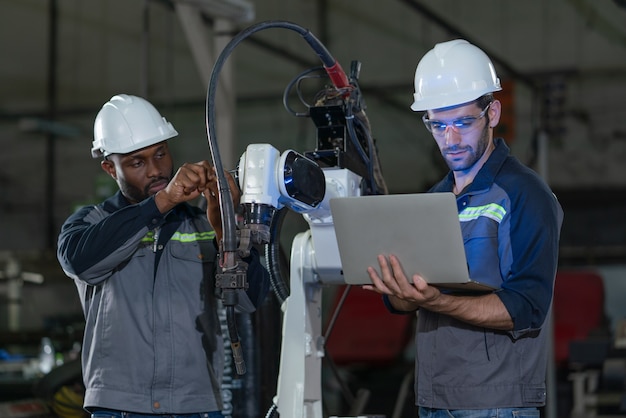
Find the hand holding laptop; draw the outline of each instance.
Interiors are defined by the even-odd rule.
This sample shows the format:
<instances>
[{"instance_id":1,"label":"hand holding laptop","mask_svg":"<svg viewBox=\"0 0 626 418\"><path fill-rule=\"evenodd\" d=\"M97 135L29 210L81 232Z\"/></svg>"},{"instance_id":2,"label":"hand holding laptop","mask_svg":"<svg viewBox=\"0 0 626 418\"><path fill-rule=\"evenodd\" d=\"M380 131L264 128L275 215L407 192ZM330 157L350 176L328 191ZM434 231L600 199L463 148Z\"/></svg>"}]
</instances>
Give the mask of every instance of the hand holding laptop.
<instances>
[{"instance_id":1,"label":"hand holding laptop","mask_svg":"<svg viewBox=\"0 0 626 418\"><path fill-rule=\"evenodd\" d=\"M330 200L330 204L345 283L359 285L372 284L367 272L368 267L379 268L378 256L394 254L400 261L404 275L410 283L414 274L418 274L428 283L439 287L465 291L492 291L494 287L471 279L469 275L458 215L455 196L451 193L419 193L413 194L378 195L336 198Z\"/></svg>"},{"instance_id":2,"label":"hand holding laptop","mask_svg":"<svg viewBox=\"0 0 626 418\"><path fill-rule=\"evenodd\" d=\"M395 302L396 306L405 311L412 311L418 309L422 304L436 299L440 295L440 291L436 286L431 286L420 276L416 274L410 280L406 276L398 258L394 255L386 256L380 255L378 259L381 273L380 276L376 268L370 266L367 270L373 285L364 285L363 288L382 294L393 295L399 295Z\"/></svg>"}]
</instances>

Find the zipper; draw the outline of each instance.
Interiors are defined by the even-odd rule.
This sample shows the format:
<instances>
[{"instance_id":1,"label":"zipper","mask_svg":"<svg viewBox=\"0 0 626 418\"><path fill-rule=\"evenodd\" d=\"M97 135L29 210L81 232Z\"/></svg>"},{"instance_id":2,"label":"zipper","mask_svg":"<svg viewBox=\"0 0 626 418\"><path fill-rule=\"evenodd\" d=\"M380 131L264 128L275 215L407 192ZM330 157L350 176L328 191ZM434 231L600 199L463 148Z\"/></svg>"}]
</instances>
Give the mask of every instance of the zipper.
<instances>
[{"instance_id":1,"label":"zipper","mask_svg":"<svg viewBox=\"0 0 626 418\"><path fill-rule=\"evenodd\" d=\"M160 227L156 227L153 234L154 239L153 248L153 252L156 253L158 249L158 241L160 233Z\"/></svg>"}]
</instances>

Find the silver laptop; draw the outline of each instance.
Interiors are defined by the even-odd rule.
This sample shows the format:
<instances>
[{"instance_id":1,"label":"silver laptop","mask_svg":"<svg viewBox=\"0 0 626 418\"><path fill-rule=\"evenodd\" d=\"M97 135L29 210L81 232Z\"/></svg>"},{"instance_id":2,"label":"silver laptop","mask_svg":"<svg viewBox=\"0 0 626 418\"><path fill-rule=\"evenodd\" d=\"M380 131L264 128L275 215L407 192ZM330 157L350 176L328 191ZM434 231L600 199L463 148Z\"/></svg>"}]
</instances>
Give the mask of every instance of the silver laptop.
<instances>
[{"instance_id":1,"label":"silver laptop","mask_svg":"<svg viewBox=\"0 0 626 418\"><path fill-rule=\"evenodd\" d=\"M371 266L380 271L377 254L393 254L398 257L409 280L416 273L422 276L430 284L449 289L472 291L491 291L495 288L469 276L455 196L451 193L419 193L411 194L378 195L336 198L329 200L345 283L354 285L371 284L366 267Z\"/></svg>"}]
</instances>

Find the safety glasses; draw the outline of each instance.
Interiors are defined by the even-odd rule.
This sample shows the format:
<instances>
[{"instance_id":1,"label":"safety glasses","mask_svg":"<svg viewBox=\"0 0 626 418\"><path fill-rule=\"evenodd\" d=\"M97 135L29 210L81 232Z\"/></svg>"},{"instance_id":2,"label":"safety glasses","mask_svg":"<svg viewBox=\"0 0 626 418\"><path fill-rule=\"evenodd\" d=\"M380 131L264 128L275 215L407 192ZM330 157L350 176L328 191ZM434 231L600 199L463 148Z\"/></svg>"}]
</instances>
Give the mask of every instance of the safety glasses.
<instances>
[{"instance_id":1,"label":"safety glasses","mask_svg":"<svg viewBox=\"0 0 626 418\"><path fill-rule=\"evenodd\" d=\"M465 134L471 132L478 126L477 121L484 117L492 103L491 101L477 116L467 116L450 121L434 120L428 119L428 115L426 112L422 118L423 122L426 127L433 135L440 136L444 135L448 127L460 134Z\"/></svg>"}]
</instances>

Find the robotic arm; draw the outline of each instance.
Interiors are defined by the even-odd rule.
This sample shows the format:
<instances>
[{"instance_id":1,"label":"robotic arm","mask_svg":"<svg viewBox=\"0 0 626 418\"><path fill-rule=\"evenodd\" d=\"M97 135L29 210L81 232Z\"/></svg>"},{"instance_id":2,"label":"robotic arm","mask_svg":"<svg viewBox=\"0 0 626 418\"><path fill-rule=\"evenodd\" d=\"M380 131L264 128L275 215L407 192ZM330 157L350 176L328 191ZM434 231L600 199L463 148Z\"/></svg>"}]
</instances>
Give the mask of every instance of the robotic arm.
<instances>
[{"instance_id":1,"label":"robotic arm","mask_svg":"<svg viewBox=\"0 0 626 418\"><path fill-rule=\"evenodd\" d=\"M322 201L316 208L303 214L309 226L308 230L297 235L293 240L289 271L290 293L282 305L283 314L283 326L278 383L274 406L279 415L283 417L322 418L321 372L325 341L322 331L322 286L328 284L344 284L335 233L328 203L330 199L337 197L356 196L361 194L360 185L362 178L348 169L334 168L323 168L326 192Z\"/></svg>"},{"instance_id":2,"label":"robotic arm","mask_svg":"<svg viewBox=\"0 0 626 418\"><path fill-rule=\"evenodd\" d=\"M245 373L239 341L233 319L237 289L247 288L245 266L241 258L247 256L252 244L264 244L268 248L278 239L275 227L279 213L286 208L302 215L311 229L297 235L293 242L290 266L290 295L277 295L283 304L284 320L278 388L272 412L288 418L305 417L322 418L321 389L321 361L324 354L324 339L321 333L321 284L344 284L329 202L331 198L387 193L358 84L360 65L353 61L349 78L321 43L307 30L289 22L269 21L252 26L233 38L216 61L207 96L207 129L213 162L217 170L224 237L220 244L221 269L215 284L221 289L229 323L229 335L238 374ZM317 145L314 151L303 154L290 150L281 153L269 144L250 144L240 159L236 177L242 192L243 225L237 225L232 201L214 137L214 98L218 75L224 61L238 43L252 34L267 28L283 28L297 31L322 59L323 67L303 72L287 87L284 97L284 106L296 116L311 117L317 128ZM319 92L312 105L306 103L307 113L292 112L286 100L289 90L317 70L323 70L332 83ZM271 251L266 251L269 272L275 283L280 272L275 271Z\"/></svg>"}]
</instances>

